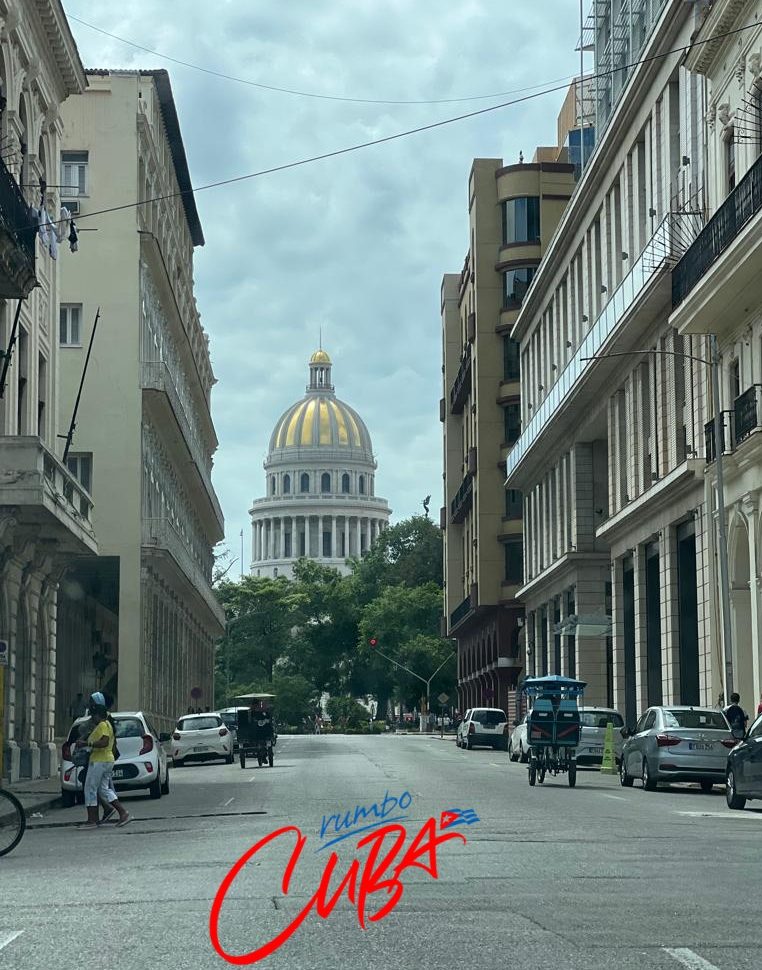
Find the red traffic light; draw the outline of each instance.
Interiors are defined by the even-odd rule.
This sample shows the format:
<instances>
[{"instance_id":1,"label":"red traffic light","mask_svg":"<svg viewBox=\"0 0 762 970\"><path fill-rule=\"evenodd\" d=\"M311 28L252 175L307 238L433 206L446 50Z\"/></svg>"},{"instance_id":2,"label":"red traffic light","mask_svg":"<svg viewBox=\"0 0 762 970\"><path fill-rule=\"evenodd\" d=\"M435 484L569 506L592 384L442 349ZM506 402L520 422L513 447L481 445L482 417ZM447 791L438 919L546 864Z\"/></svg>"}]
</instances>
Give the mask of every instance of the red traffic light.
<instances>
[{"instance_id":1,"label":"red traffic light","mask_svg":"<svg viewBox=\"0 0 762 970\"><path fill-rule=\"evenodd\" d=\"M377 638L373 637L369 639L369 645L372 647L376 647L378 642Z\"/></svg>"}]
</instances>

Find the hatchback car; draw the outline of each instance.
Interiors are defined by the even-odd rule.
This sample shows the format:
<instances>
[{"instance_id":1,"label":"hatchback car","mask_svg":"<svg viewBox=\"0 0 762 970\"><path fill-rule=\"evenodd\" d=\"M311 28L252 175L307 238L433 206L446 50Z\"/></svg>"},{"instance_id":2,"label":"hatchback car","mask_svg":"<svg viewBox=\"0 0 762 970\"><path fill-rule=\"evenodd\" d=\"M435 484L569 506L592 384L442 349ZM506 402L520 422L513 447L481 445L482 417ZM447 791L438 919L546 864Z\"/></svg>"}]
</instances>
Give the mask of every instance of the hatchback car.
<instances>
[{"instance_id":1,"label":"hatchback car","mask_svg":"<svg viewBox=\"0 0 762 970\"><path fill-rule=\"evenodd\" d=\"M456 732L456 746L469 750L475 745L490 746L497 749L507 750L507 736L509 728L506 714L502 709L490 708L475 708L467 711Z\"/></svg>"},{"instance_id":2,"label":"hatchback car","mask_svg":"<svg viewBox=\"0 0 762 970\"><path fill-rule=\"evenodd\" d=\"M178 720L176 728L172 735L172 749L173 762L176 767L182 766L192 760L224 759L228 764L233 764L233 737L218 713L184 716Z\"/></svg>"},{"instance_id":3,"label":"hatchback car","mask_svg":"<svg viewBox=\"0 0 762 970\"><path fill-rule=\"evenodd\" d=\"M728 755L726 770L726 797L728 806L732 809L744 809L747 800L762 798L762 714L755 719L748 731Z\"/></svg>"},{"instance_id":4,"label":"hatchback car","mask_svg":"<svg viewBox=\"0 0 762 970\"><path fill-rule=\"evenodd\" d=\"M157 799L169 792L169 777L167 756L163 744L170 739L169 734L159 734L143 712L116 712L111 715L115 725L117 746L120 756L114 765L113 774L114 786L117 791L132 790L147 788L151 797ZM62 757L60 771L62 803L67 807L73 805L84 790L85 767L76 767L71 759L76 742L86 735L90 717L81 717L75 721L62 748Z\"/></svg>"},{"instance_id":5,"label":"hatchback car","mask_svg":"<svg viewBox=\"0 0 762 970\"><path fill-rule=\"evenodd\" d=\"M529 749L527 737L527 726L528 712L519 720L514 721L513 731L510 736L508 744L508 752L511 760L525 763L529 757Z\"/></svg>"},{"instance_id":6,"label":"hatchback car","mask_svg":"<svg viewBox=\"0 0 762 970\"><path fill-rule=\"evenodd\" d=\"M238 748L237 734L238 726L238 713L241 711L246 711L250 709L246 707L241 706L237 707L230 707L222 709L214 713L219 714L224 724L230 732L233 740L233 751L237 754Z\"/></svg>"},{"instance_id":7,"label":"hatchback car","mask_svg":"<svg viewBox=\"0 0 762 970\"><path fill-rule=\"evenodd\" d=\"M633 731L626 731L620 767L620 781L623 786L630 787L635 778L641 778L644 789L654 790L659 783L680 782L698 782L705 793L711 791L713 785L725 783L728 751L737 743L722 712L698 707L680 706L651 707L642 715Z\"/></svg>"},{"instance_id":8,"label":"hatchback car","mask_svg":"<svg viewBox=\"0 0 762 970\"><path fill-rule=\"evenodd\" d=\"M621 730L624 726L624 721L620 713L613 709L605 708L580 707L579 711L581 728L579 745L576 750L576 761L578 765L601 765L603 758L606 732L608 724L613 724L614 755L616 763L620 763L624 741L621 734Z\"/></svg>"}]
</instances>

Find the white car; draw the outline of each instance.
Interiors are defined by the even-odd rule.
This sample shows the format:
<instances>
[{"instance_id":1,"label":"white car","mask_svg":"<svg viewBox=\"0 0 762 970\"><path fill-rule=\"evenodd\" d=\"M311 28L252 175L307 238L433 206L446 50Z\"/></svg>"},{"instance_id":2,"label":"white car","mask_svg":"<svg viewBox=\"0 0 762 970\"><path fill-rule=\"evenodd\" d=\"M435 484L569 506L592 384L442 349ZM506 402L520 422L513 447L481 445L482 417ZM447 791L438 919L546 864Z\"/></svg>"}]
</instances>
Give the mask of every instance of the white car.
<instances>
[{"instance_id":1,"label":"white car","mask_svg":"<svg viewBox=\"0 0 762 970\"><path fill-rule=\"evenodd\" d=\"M521 719L513 722L513 730L509 738L508 751L511 761L524 763L528 760L529 754L529 748L527 738L527 722L528 714L525 714Z\"/></svg>"},{"instance_id":2,"label":"white car","mask_svg":"<svg viewBox=\"0 0 762 970\"><path fill-rule=\"evenodd\" d=\"M456 746L469 750L475 745L491 746L496 749L507 750L508 719L503 709L490 708L474 708L467 711L456 732Z\"/></svg>"},{"instance_id":3,"label":"white car","mask_svg":"<svg viewBox=\"0 0 762 970\"><path fill-rule=\"evenodd\" d=\"M177 722L177 726L171 737L172 741L171 747L173 762L176 767L182 766L190 760L224 759L228 764L233 764L233 736L225 725L221 716L215 713L182 716Z\"/></svg>"},{"instance_id":4,"label":"white car","mask_svg":"<svg viewBox=\"0 0 762 970\"><path fill-rule=\"evenodd\" d=\"M116 712L111 715L116 729L116 741L120 756L114 765L113 774L114 786L117 791L142 789L147 788L151 797L157 799L169 792L168 760L163 744L170 739L170 735L157 732L143 712ZM90 717L81 717L75 721L63 746L60 773L62 802L65 807L73 806L83 792L86 767L75 767L71 759L77 740L86 736Z\"/></svg>"},{"instance_id":5,"label":"white car","mask_svg":"<svg viewBox=\"0 0 762 970\"><path fill-rule=\"evenodd\" d=\"M611 723L613 727L613 739L615 763L619 764L622 756L623 740L621 733L624 723L622 715L617 710L606 708L580 707L579 711L581 728L579 745L576 750L576 761L578 765L598 765L602 763L607 724Z\"/></svg>"}]
</instances>

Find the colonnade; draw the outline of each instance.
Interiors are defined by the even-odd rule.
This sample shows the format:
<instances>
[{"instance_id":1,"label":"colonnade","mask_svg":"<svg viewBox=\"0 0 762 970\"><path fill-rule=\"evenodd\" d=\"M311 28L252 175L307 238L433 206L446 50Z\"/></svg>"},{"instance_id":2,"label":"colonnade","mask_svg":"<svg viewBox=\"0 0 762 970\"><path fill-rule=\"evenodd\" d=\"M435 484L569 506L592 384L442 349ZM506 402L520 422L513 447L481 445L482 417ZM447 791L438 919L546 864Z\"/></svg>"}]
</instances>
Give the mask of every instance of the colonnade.
<instances>
[{"instance_id":1,"label":"colonnade","mask_svg":"<svg viewBox=\"0 0 762 970\"><path fill-rule=\"evenodd\" d=\"M358 557L370 549L378 536L387 526L386 520L380 517L356 515L297 515L269 516L253 522L252 562L258 562L299 558L303 556L318 559L340 559Z\"/></svg>"}]
</instances>

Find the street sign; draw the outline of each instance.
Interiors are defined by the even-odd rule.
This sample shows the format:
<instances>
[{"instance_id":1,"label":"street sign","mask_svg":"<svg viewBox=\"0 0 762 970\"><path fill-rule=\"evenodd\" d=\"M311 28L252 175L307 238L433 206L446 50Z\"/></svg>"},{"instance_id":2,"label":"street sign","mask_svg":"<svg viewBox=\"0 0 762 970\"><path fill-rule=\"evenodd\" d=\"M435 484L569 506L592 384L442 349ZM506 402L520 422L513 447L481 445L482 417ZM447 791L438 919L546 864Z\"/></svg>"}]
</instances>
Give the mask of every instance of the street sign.
<instances>
[{"instance_id":1,"label":"street sign","mask_svg":"<svg viewBox=\"0 0 762 970\"><path fill-rule=\"evenodd\" d=\"M193 699L198 699L202 696L203 692L200 687L195 687L191 690L190 694Z\"/></svg>"},{"instance_id":2,"label":"street sign","mask_svg":"<svg viewBox=\"0 0 762 970\"><path fill-rule=\"evenodd\" d=\"M438 695L438 700L441 705L444 705L449 699L449 695L443 692Z\"/></svg>"},{"instance_id":3,"label":"street sign","mask_svg":"<svg viewBox=\"0 0 762 970\"><path fill-rule=\"evenodd\" d=\"M0 640L0 666L9 666L9 649L7 641Z\"/></svg>"}]
</instances>

